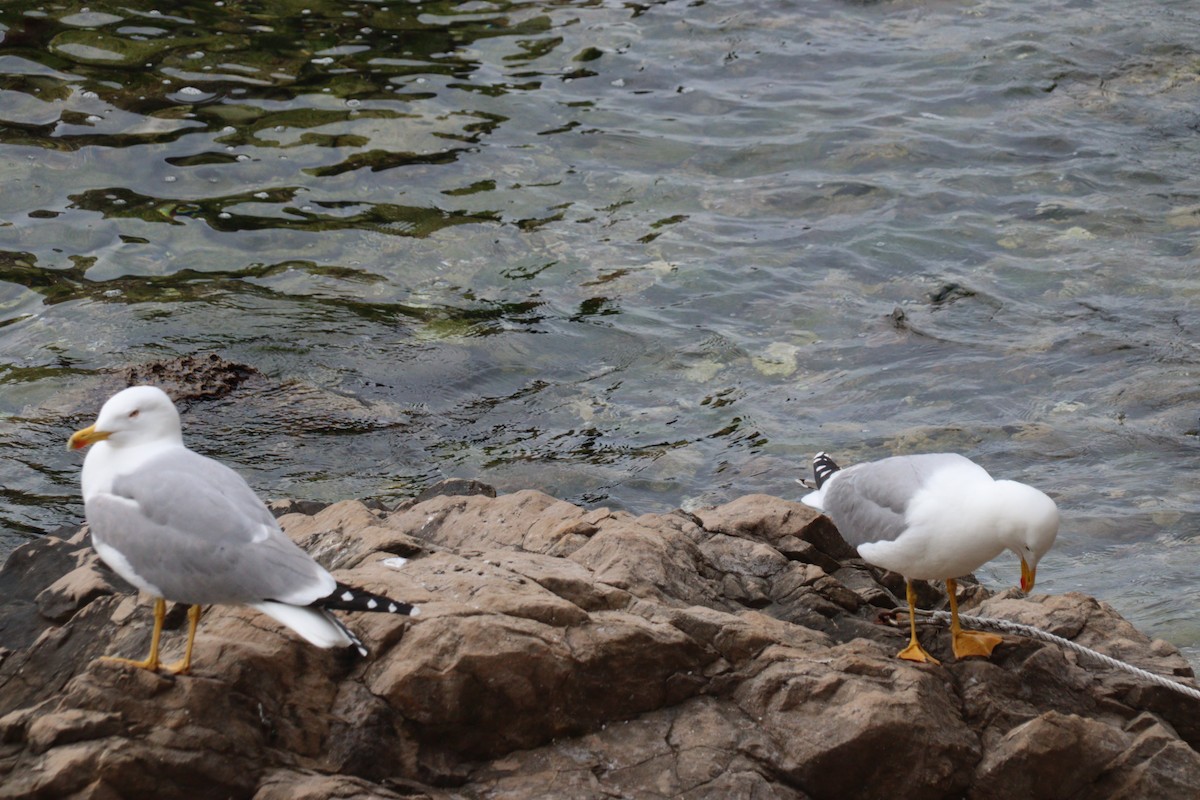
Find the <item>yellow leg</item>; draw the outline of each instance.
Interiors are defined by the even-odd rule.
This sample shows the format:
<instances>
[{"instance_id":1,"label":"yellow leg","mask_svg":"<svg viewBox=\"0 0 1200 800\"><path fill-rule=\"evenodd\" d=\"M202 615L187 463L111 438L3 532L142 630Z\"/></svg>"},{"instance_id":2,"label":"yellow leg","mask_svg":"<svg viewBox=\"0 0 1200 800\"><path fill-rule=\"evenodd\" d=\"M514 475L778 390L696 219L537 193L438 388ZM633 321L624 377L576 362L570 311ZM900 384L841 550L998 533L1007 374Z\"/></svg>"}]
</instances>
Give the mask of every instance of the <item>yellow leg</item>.
<instances>
[{"instance_id":1,"label":"yellow leg","mask_svg":"<svg viewBox=\"0 0 1200 800\"><path fill-rule=\"evenodd\" d=\"M957 659L974 656L989 657L995 647L1003 641L1001 637L983 632L963 630L960 626L956 593L957 585L955 579L947 579L946 584L950 602L952 645L954 654Z\"/></svg>"},{"instance_id":2,"label":"yellow leg","mask_svg":"<svg viewBox=\"0 0 1200 800\"><path fill-rule=\"evenodd\" d=\"M916 631L915 596L911 581L906 579L906 597L909 609L910 629L910 643L898 654L898 658L917 662L938 664L940 662L925 651L918 642Z\"/></svg>"},{"instance_id":3,"label":"yellow leg","mask_svg":"<svg viewBox=\"0 0 1200 800\"><path fill-rule=\"evenodd\" d=\"M160 663L159 658L160 641L166 610L166 601L162 598L156 598L154 609L154 622L150 652L146 660L138 661L124 658L104 656L100 660L132 666L138 668L156 671Z\"/></svg>"},{"instance_id":4,"label":"yellow leg","mask_svg":"<svg viewBox=\"0 0 1200 800\"><path fill-rule=\"evenodd\" d=\"M175 664L167 667L166 671L172 674L186 674L190 670L194 640L197 628L202 612L202 606L193 604L189 609L188 614L189 625L184 658Z\"/></svg>"}]
</instances>

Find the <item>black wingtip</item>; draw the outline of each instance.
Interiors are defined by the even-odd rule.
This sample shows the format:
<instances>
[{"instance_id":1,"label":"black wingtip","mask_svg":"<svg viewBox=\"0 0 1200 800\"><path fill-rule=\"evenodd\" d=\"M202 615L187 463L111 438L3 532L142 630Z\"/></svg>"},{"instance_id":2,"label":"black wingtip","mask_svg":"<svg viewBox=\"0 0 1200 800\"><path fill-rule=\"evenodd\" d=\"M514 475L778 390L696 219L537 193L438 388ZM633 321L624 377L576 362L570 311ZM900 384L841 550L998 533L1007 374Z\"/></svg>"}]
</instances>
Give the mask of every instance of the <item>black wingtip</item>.
<instances>
[{"instance_id":1,"label":"black wingtip","mask_svg":"<svg viewBox=\"0 0 1200 800\"><path fill-rule=\"evenodd\" d=\"M816 488L821 489L824 484L833 474L837 472L840 468L827 453L821 452L814 456L813 463L813 469Z\"/></svg>"},{"instance_id":2,"label":"black wingtip","mask_svg":"<svg viewBox=\"0 0 1200 800\"><path fill-rule=\"evenodd\" d=\"M330 613L333 610L386 613L416 616L419 612L419 608L412 604L394 600L383 595L376 594L338 582L335 591L329 595L314 602L310 605L320 609L351 639L347 649L353 649L362 657L367 656L369 651L360 638L343 623Z\"/></svg>"},{"instance_id":3,"label":"black wingtip","mask_svg":"<svg viewBox=\"0 0 1200 800\"><path fill-rule=\"evenodd\" d=\"M416 616L419 610L417 606L347 585L339 582L334 592L327 596L316 601L313 605L326 609L335 610L386 613Z\"/></svg>"},{"instance_id":4,"label":"black wingtip","mask_svg":"<svg viewBox=\"0 0 1200 800\"><path fill-rule=\"evenodd\" d=\"M345 636L349 639L349 644L345 647L348 653L352 648L361 657L366 657L369 651L362 640L353 631L334 615L326 609L322 609L322 612L327 619L340 629Z\"/></svg>"}]
</instances>

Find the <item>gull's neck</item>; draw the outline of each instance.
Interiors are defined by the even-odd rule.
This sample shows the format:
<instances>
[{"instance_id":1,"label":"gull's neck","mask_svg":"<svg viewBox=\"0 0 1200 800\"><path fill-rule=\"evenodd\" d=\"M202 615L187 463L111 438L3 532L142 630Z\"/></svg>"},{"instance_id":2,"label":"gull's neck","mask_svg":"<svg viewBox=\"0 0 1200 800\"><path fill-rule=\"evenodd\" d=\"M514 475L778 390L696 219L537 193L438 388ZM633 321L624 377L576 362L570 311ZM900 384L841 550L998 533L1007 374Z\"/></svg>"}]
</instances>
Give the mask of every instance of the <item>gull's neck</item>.
<instances>
[{"instance_id":1,"label":"gull's neck","mask_svg":"<svg viewBox=\"0 0 1200 800\"><path fill-rule=\"evenodd\" d=\"M111 442L105 441L97 442L89 448L81 473L81 490L85 502L95 495L110 492L117 477L130 472L148 460L165 452L184 447L181 438L173 438L122 446L114 446Z\"/></svg>"}]
</instances>

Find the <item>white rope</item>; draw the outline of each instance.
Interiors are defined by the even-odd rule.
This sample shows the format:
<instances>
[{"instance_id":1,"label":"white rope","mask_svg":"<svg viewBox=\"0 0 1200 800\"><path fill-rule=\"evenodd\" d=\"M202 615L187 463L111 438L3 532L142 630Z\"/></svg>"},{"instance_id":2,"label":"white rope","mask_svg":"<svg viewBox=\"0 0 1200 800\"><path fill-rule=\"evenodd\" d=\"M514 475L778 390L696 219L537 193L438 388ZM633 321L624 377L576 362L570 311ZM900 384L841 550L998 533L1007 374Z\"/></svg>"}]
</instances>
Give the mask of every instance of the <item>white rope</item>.
<instances>
[{"instance_id":1,"label":"white rope","mask_svg":"<svg viewBox=\"0 0 1200 800\"><path fill-rule=\"evenodd\" d=\"M1200 700L1200 689L1179 682L1135 666L1099 652L1062 637L1055 635L1032 626L1001 619L981 617L959 614L959 620L970 627L985 627L1050 642L1096 660L1107 666L1128 672L1156 684L1196 699ZM951 619L948 611L929 611L917 609L918 615L934 617L946 623ZM906 614L908 609L896 609Z\"/></svg>"}]
</instances>

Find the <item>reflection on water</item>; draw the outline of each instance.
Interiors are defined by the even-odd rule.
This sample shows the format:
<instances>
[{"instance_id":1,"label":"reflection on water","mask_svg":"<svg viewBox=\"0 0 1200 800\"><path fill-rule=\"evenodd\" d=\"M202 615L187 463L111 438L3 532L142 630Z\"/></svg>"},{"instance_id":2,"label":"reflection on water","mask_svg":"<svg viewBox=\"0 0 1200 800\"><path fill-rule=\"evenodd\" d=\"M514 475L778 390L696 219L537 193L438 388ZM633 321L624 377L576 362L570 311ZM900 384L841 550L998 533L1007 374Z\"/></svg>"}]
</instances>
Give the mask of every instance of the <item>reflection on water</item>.
<instances>
[{"instance_id":1,"label":"reflection on water","mask_svg":"<svg viewBox=\"0 0 1200 800\"><path fill-rule=\"evenodd\" d=\"M533 486L577 502L651 511L723 501L750 491L795 496L794 479L817 448L850 460L950 448L1048 490L1064 507L1065 532L1038 575L1048 591L1084 590L1111 602L1147 629L1200 653L1197 487L1200 184L1195 180L1198 22L1185 2L1102 2L1033 9L1022 3L543 3L237 2L8 4L0 8L0 302L0 549L79 518L78 461L61 443L99 407L106 373L129 363L211 351L261 370L270 380L225 402L192 405L184 420L195 447L236 464L264 494L330 499L351 496L405 497L438 477L469 474L508 490ZM1012 582L1006 563L983 571L990 584Z\"/></svg>"}]
</instances>

